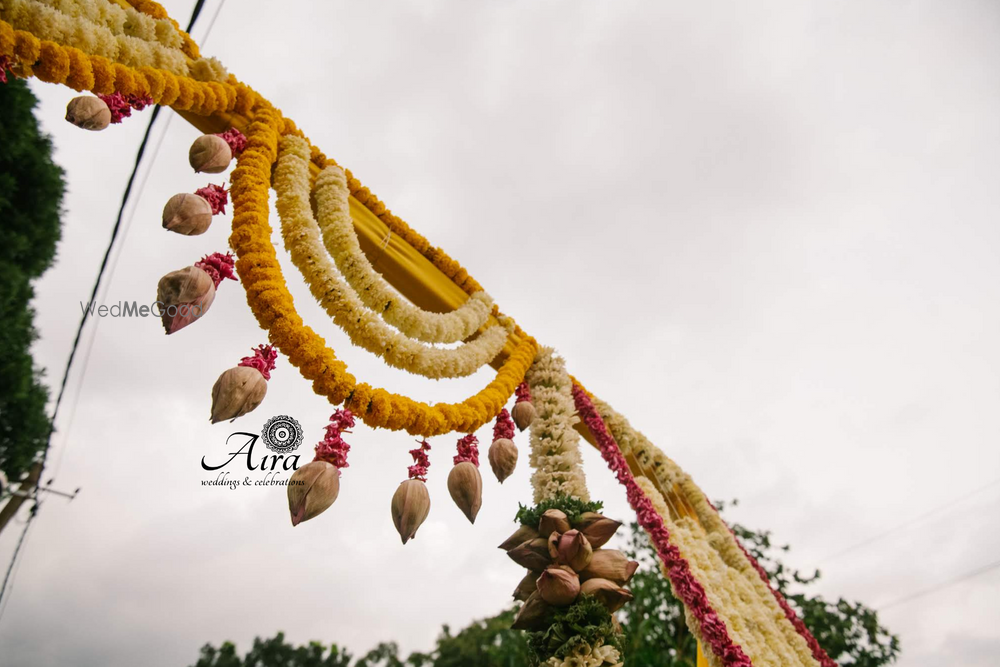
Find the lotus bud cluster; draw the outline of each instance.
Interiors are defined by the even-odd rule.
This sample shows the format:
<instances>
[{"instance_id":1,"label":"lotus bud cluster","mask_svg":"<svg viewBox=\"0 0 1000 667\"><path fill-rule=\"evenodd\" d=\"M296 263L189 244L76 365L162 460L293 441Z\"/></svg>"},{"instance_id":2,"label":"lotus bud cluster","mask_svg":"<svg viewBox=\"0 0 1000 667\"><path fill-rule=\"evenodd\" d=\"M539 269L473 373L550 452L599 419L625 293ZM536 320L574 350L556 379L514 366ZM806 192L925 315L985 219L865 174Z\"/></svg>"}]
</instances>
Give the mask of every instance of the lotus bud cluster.
<instances>
[{"instance_id":1,"label":"lotus bud cluster","mask_svg":"<svg viewBox=\"0 0 1000 667\"><path fill-rule=\"evenodd\" d=\"M482 504L482 478L478 468L479 463L478 454L478 440L474 435L470 434L460 439L457 446L458 452L453 461L455 465L449 473L447 484L451 497L470 522L474 523Z\"/></svg>"},{"instance_id":2,"label":"lotus bud cluster","mask_svg":"<svg viewBox=\"0 0 1000 667\"><path fill-rule=\"evenodd\" d=\"M254 351L254 355L242 358L237 366L226 371L218 378L212 390L211 423L227 420L233 420L254 410L262 401L266 394L270 371L274 369L278 352L270 345L260 345Z\"/></svg>"},{"instance_id":3,"label":"lotus bud cluster","mask_svg":"<svg viewBox=\"0 0 1000 667\"><path fill-rule=\"evenodd\" d=\"M419 441L420 446L409 451L415 463L408 468L409 478L400 484L393 496L391 503L391 514L394 525L404 545L415 536L418 529L429 514L430 506L430 497L425 483L430 463L428 453L432 447L425 441Z\"/></svg>"},{"instance_id":4,"label":"lotus bud cluster","mask_svg":"<svg viewBox=\"0 0 1000 667\"><path fill-rule=\"evenodd\" d=\"M111 122L112 114L107 104L101 99L95 96L86 95L73 98L67 106L65 119L80 128L92 131L98 131L106 129Z\"/></svg>"},{"instance_id":5,"label":"lotus bud cluster","mask_svg":"<svg viewBox=\"0 0 1000 667\"><path fill-rule=\"evenodd\" d=\"M583 595L591 596L613 613L633 598L625 587L636 571L639 563L629 560L621 551L599 548L609 541L621 523L594 512L585 512L572 520L560 509L549 509L542 514L537 527L523 525L501 545L511 559L529 571L512 594L515 600L524 601L512 627L516 629L536 630L544 626L551 608L571 605Z\"/></svg>"},{"instance_id":6,"label":"lotus bud cluster","mask_svg":"<svg viewBox=\"0 0 1000 667\"><path fill-rule=\"evenodd\" d=\"M512 474L517 465L518 451L513 441L514 433L514 423L506 409L502 409L497 418L494 428L494 439L488 451L488 458L494 474L500 483Z\"/></svg>"},{"instance_id":7,"label":"lotus bud cluster","mask_svg":"<svg viewBox=\"0 0 1000 667\"><path fill-rule=\"evenodd\" d=\"M511 412L511 415L518 429L522 432L529 427L534 420L536 412L531 401L530 390L526 382L522 382L515 390L517 398L516 402Z\"/></svg>"},{"instance_id":8,"label":"lotus bud cluster","mask_svg":"<svg viewBox=\"0 0 1000 667\"><path fill-rule=\"evenodd\" d=\"M157 303L165 331L169 335L187 326L200 318L207 312L214 300L217 286L226 278L235 280L234 261L231 254L212 253L192 266L169 273L161 278L157 287Z\"/></svg>"}]
</instances>

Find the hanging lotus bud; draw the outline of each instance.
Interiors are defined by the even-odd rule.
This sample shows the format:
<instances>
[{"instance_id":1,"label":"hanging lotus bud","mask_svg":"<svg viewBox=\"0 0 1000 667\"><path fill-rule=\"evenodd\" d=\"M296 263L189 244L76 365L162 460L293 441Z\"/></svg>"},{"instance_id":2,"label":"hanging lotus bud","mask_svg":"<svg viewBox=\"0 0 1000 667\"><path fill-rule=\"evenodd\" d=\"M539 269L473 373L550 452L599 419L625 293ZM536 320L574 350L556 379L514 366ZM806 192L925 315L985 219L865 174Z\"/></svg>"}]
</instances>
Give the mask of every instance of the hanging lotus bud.
<instances>
[{"instance_id":1,"label":"hanging lotus bud","mask_svg":"<svg viewBox=\"0 0 1000 667\"><path fill-rule=\"evenodd\" d=\"M212 208L208 201L198 195L186 193L179 193L169 199L162 212L162 226L167 230L184 235L198 235L206 232L212 221Z\"/></svg>"},{"instance_id":2,"label":"hanging lotus bud","mask_svg":"<svg viewBox=\"0 0 1000 667\"><path fill-rule=\"evenodd\" d=\"M470 434L460 439L457 446L458 452L453 460L455 464L448 476L448 489L454 501L472 524L474 522L482 503L482 479L478 469L478 441L474 435Z\"/></svg>"},{"instance_id":3,"label":"hanging lotus bud","mask_svg":"<svg viewBox=\"0 0 1000 667\"><path fill-rule=\"evenodd\" d=\"M539 537L539 532L530 526L523 525L498 547L498 548L508 551L524 543Z\"/></svg>"},{"instance_id":4,"label":"hanging lotus bud","mask_svg":"<svg viewBox=\"0 0 1000 667\"><path fill-rule=\"evenodd\" d=\"M539 576L538 572L528 572L518 585L513 594L513 599L520 601L524 601L528 599L529 596L537 590L537 586L536 582Z\"/></svg>"},{"instance_id":5,"label":"hanging lotus bud","mask_svg":"<svg viewBox=\"0 0 1000 667\"><path fill-rule=\"evenodd\" d=\"M610 519L596 512L584 512L580 517L576 524L576 528L585 535L593 548L597 549L607 543L616 532L618 528L622 525L621 522Z\"/></svg>"},{"instance_id":6,"label":"hanging lotus bud","mask_svg":"<svg viewBox=\"0 0 1000 667\"><path fill-rule=\"evenodd\" d=\"M592 547L584 536L577 530L571 530L559 536L556 548L556 559L559 563L567 565L578 572L586 568L592 557Z\"/></svg>"},{"instance_id":7,"label":"hanging lotus bud","mask_svg":"<svg viewBox=\"0 0 1000 667\"><path fill-rule=\"evenodd\" d=\"M224 278L236 279L233 271L234 261L231 254L212 253L192 266L168 274L159 280L157 291L157 304L165 330L168 335L176 332L202 317L208 310L214 300L216 289Z\"/></svg>"},{"instance_id":8,"label":"hanging lotus bud","mask_svg":"<svg viewBox=\"0 0 1000 667\"><path fill-rule=\"evenodd\" d=\"M87 95L74 97L67 106L66 115L66 120L83 129L94 131L106 129L111 122L112 114L107 104L98 97Z\"/></svg>"},{"instance_id":9,"label":"hanging lotus bud","mask_svg":"<svg viewBox=\"0 0 1000 667\"><path fill-rule=\"evenodd\" d=\"M581 585L580 595L592 595L612 614L634 598L630 592L611 581L606 579L595 578L584 581Z\"/></svg>"},{"instance_id":10,"label":"hanging lotus bud","mask_svg":"<svg viewBox=\"0 0 1000 667\"><path fill-rule=\"evenodd\" d=\"M530 630L540 625L546 618L550 609L537 591L526 600L524 604L518 612L511 627L512 629L525 630Z\"/></svg>"},{"instance_id":11,"label":"hanging lotus bud","mask_svg":"<svg viewBox=\"0 0 1000 667\"><path fill-rule=\"evenodd\" d=\"M340 482L340 471L328 462L315 460L296 470L290 478L287 490L289 509L293 526L315 517L331 506L339 494Z\"/></svg>"},{"instance_id":12,"label":"hanging lotus bud","mask_svg":"<svg viewBox=\"0 0 1000 667\"><path fill-rule=\"evenodd\" d=\"M326 428L325 438L315 448L316 454L314 460L295 472L289 480L288 494L292 525L311 519L323 512L331 506L339 494L341 469L348 467L347 456L350 446L342 439L341 434L354 425L353 414L348 410L338 409L331 417L330 423ZM259 358L244 358L244 362L254 363L258 366L267 360L264 352ZM306 482L304 486L293 487L293 482L298 478ZM271 350L270 346L260 346L261 350L266 348Z\"/></svg>"},{"instance_id":13,"label":"hanging lotus bud","mask_svg":"<svg viewBox=\"0 0 1000 667\"><path fill-rule=\"evenodd\" d=\"M242 358L237 367L225 371L218 379L212 389L212 399L211 420L212 424L225 420L232 420L252 411L262 402L267 390L267 382L270 378L270 371L274 369L277 353L271 345L260 345L254 351L254 356Z\"/></svg>"},{"instance_id":14,"label":"hanging lotus bud","mask_svg":"<svg viewBox=\"0 0 1000 667\"><path fill-rule=\"evenodd\" d=\"M518 451L513 441L514 433L514 424L506 409L502 409L498 415L494 427L494 439L488 452L488 456L492 470L500 483L512 474L517 465Z\"/></svg>"},{"instance_id":15,"label":"hanging lotus bud","mask_svg":"<svg viewBox=\"0 0 1000 667\"><path fill-rule=\"evenodd\" d=\"M599 549L594 551L590 562L587 567L580 572L580 579L585 580L596 578L607 579L619 585L623 585L629 582L638 567L639 563L628 559L621 551Z\"/></svg>"},{"instance_id":16,"label":"hanging lotus bud","mask_svg":"<svg viewBox=\"0 0 1000 667\"><path fill-rule=\"evenodd\" d=\"M430 464L427 452L432 448L425 440L419 441L420 447L408 451L415 462L408 469L409 479L401 483L393 496L391 505L392 519L404 545L415 536L417 530L426 518L430 508L430 499L425 482Z\"/></svg>"},{"instance_id":17,"label":"hanging lotus bud","mask_svg":"<svg viewBox=\"0 0 1000 667\"><path fill-rule=\"evenodd\" d=\"M570 568L554 566L546 569L537 580L536 584L539 595L546 603L556 606L565 606L574 602L580 593L581 585L579 578Z\"/></svg>"},{"instance_id":18,"label":"hanging lotus bud","mask_svg":"<svg viewBox=\"0 0 1000 667\"><path fill-rule=\"evenodd\" d=\"M511 411L511 415L517 427L520 431L524 431L533 421L535 417L535 410L531 402L530 390L526 382L521 382L515 390L516 402Z\"/></svg>"},{"instance_id":19,"label":"hanging lotus bud","mask_svg":"<svg viewBox=\"0 0 1000 667\"><path fill-rule=\"evenodd\" d=\"M542 514L539 523L539 534L548 537L554 532L563 533L570 531L571 529L570 523L566 514L560 510L556 509L549 509Z\"/></svg>"},{"instance_id":20,"label":"hanging lotus bud","mask_svg":"<svg viewBox=\"0 0 1000 667\"><path fill-rule=\"evenodd\" d=\"M522 544L508 551L508 556L518 564L530 570L539 571L543 570L551 564L553 560L549 553L547 540L543 538L537 538Z\"/></svg>"},{"instance_id":21,"label":"hanging lotus bud","mask_svg":"<svg viewBox=\"0 0 1000 667\"><path fill-rule=\"evenodd\" d=\"M391 505L392 520L404 544L415 537L417 531L429 514L430 504L429 494L424 481L417 479L408 479L401 483L394 494Z\"/></svg>"},{"instance_id":22,"label":"hanging lotus bud","mask_svg":"<svg viewBox=\"0 0 1000 667\"><path fill-rule=\"evenodd\" d=\"M189 163L196 173L221 173L227 169L234 155L228 143L220 137L214 134L206 134L199 137L194 141L189 150Z\"/></svg>"}]
</instances>

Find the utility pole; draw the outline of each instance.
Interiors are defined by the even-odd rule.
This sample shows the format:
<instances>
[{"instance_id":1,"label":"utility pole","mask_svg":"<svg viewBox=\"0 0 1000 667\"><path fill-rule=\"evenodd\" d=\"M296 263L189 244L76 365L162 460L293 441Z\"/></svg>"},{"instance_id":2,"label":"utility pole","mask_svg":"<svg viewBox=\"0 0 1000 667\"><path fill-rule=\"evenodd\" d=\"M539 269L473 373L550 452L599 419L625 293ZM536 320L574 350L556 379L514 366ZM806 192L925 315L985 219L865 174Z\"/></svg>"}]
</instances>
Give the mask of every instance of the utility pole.
<instances>
[{"instance_id":1,"label":"utility pole","mask_svg":"<svg viewBox=\"0 0 1000 667\"><path fill-rule=\"evenodd\" d=\"M22 504L32 496L32 492L39 486L39 482L42 472L42 465L41 461L36 461L29 470L29 474L20 484L17 491L14 492L6 504L0 512L0 534L12 518L16 515Z\"/></svg>"}]
</instances>

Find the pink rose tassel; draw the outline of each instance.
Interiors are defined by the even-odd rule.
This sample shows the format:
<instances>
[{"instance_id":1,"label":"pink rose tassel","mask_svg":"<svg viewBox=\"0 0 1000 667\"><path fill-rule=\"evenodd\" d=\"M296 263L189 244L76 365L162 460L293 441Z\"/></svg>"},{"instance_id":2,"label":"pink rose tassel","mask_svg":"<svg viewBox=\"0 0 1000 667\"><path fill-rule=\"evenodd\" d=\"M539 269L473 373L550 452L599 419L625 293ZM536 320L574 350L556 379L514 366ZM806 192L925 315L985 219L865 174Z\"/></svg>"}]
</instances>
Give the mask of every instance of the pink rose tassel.
<instances>
[{"instance_id":1,"label":"pink rose tassel","mask_svg":"<svg viewBox=\"0 0 1000 667\"><path fill-rule=\"evenodd\" d=\"M225 132L215 134L228 144L231 150L233 156L239 156L245 149L247 145L247 140L244 134L236 128L231 128Z\"/></svg>"},{"instance_id":2,"label":"pink rose tassel","mask_svg":"<svg viewBox=\"0 0 1000 667\"><path fill-rule=\"evenodd\" d=\"M351 411L344 409L337 409L330 418L330 422L326 428L326 437L316 447L315 460L327 461L339 469L348 468L347 455L351 446L343 440L342 433L351 433L347 430L355 425L355 420Z\"/></svg>"},{"instance_id":3,"label":"pink rose tassel","mask_svg":"<svg viewBox=\"0 0 1000 667\"><path fill-rule=\"evenodd\" d=\"M217 185L211 184L205 187L200 188L193 193L206 200L209 204L213 214L225 214L225 207L228 203L228 192L223 185Z\"/></svg>"},{"instance_id":4,"label":"pink rose tassel","mask_svg":"<svg viewBox=\"0 0 1000 667\"><path fill-rule=\"evenodd\" d=\"M702 640L726 667L753 667L750 659L729 635L726 625L711 606L703 587L693 575L687 562L682 556L678 548L670 543L670 536L661 516L656 512L651 502L636 482L620 449L587 395L580 386L574 384L573 393L578 413L597 441L603 457L621 484L625 486L630 504L637 514L639 522L648 533L663 563L675 593L696 620L701 630Z\"/></svg>"},{"instance_id":5,"label":"pink rose tassel","mask_svg":"<svg viewBox=\"0 0 1000 667\"><path fill-rule=\"evenodd\" d=\"M108 107L111 113L111 123L116 124L121 123L124 118L130 117L131 113L133 109L140 111L154 103L151 97L141 97L133 95L124 95L119 92L108 95L97 95Z\"/></svg>"}]
</instances>

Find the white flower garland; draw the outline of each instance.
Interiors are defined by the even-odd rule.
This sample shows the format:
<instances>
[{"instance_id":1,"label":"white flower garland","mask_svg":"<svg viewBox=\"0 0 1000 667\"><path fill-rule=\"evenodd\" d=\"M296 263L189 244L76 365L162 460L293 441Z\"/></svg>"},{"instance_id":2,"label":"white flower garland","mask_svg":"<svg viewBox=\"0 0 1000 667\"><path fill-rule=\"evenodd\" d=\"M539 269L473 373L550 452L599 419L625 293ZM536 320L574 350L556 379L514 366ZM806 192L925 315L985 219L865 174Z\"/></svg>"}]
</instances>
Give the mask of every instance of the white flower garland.
<instances>
[{"instance_id":1,"label":"white flower garland","mask_svg":"<svg viewBox=\"0 0 1000 667\"><path fill-rule=\"evenodd\" d=\"M514 323L508 318L501 318L501 326L490 326L477 338L452 349L437 348L411 340L384 324L376 314L364 307L354 290L342 280L321 242L318 226L310 208L309 144L299 137L287 136L282 138L274 182L284 242L293 262L305 278L313 294L333 319L349 336L353 343L382 357L389 365L434 379L469 375L491 361L501 350Z\"/></svg>"},{"instance_id":2,"label":"white flower garland","mask_svg":"<svg viewBox=\"0 0 1000 667\"><path fill-rule=\"evenodd\" d=\"M741 645L754 665L796 666L819 667L805 640L786 617L770 589L743 553L729 529L708 502L704 494L684 471L607 404L595 398L594 403L623 453L631 454L644 470L655 477L661 488L678 490L697 514L698 524L691 518L673 519L663 497L651 481L637 476L637 481L650 498L696 577L701 582L714 609L726 623L733 641ZM697 633L696 623L688 614L688 626ZM713 665L714 655L706 655Z\"/></svg>"},{"instance_id":3,"label":"white flower garland","mask_svg":"<svg viewBox=\"0 0 1000 667\"><path fill-rule=\"evenodd\" d=\"M136 68L147 66L160 68L179 75L191 75L201 81L222 81L227 75L225 68L213 58L201 58L190 62L182 50L182 37L175 27L168 19L155 19L130 7L124 8L106 0L1 0L0 5L0 18L8 22L16 29L28 31L39 38L78 48L91 55L97 55Z\"/></svg>"},{"instance_id":4,"label":"white flower garland","mask_svg":"<svg viewBox=\"0 0 1000 667\"><path fill-rule=\"evenodd\" d=\"M574 497L586 502L590 500L579 450L579 434L573 427L579 421L571 391L572 383L565 368L564 360L556 355L551 347L540 347L533 364L526 375L536 416L531 424L530 439L531 446L530 463L535 470L532 479L535 503L561 495Z\"/></svg>"},{"instance_id":5,"label":"white flower garland","mask_svg":"<svg viewBox=\"0 0 1000 667\"><path fill-rule=\"evenodd\" d=\"M624 663L618 650L612 646L606 645L594 648L585 643L581 643L573 649L571 654L562 659L553 657L541 664L545 667L623 667Z\"/></svg>"},{"instance_id":6,"label":"white flower garland","mask_svg":"<svg viewBox=\"0 0 1000 667\"><path fill-rule=\"evenodd\" d=\"M466 302L452 312L440 313L423 310L401 296L373 267L362 251L351 219L349 207L349 192L344 173L339 167L328 167L317 177L314 192L317 208L317 219L325 244L341 273L367 307L379 314L387 322L411 338L432 343L449 343L465 340L485 324L491 312L493 303L491 297L483 291L472 294Z\"/></svg>"}]
</instances>

